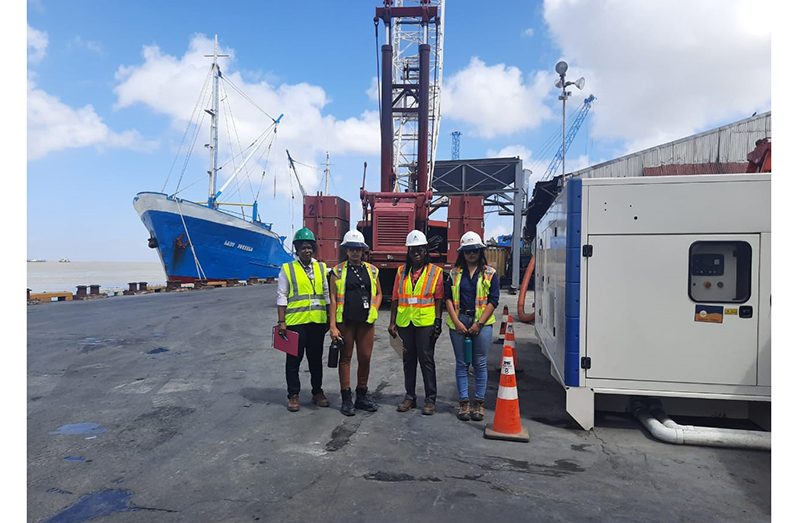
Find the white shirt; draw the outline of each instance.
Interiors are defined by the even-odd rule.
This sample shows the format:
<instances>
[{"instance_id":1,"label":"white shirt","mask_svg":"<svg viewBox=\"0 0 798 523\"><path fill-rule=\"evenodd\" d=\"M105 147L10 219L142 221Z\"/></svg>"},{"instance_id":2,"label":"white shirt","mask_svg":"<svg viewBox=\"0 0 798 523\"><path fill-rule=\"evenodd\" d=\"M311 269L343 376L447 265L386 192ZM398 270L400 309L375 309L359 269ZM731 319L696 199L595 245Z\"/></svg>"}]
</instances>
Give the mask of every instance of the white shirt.
<instances>
[{"instance_id":1,"label":"white shirt","mask_svg":"<svg viewBox=\"0 0 798 523\"><path fill-rule=\"evenodd\" d=\"M277 296L277 306L288 306L288 297L289 287L288 276L282 267L278 277ZM313 263L318 261L314 258L311 258L311 265L305 267L300 260L300 265L304 268L307 275L311 282L314 283L314 278ZM325 302L325 304L330 304L328 280L324 274L323 277L323 291ZM299 261L298 257L294 258Z\"/></svg>"}]
</instances>

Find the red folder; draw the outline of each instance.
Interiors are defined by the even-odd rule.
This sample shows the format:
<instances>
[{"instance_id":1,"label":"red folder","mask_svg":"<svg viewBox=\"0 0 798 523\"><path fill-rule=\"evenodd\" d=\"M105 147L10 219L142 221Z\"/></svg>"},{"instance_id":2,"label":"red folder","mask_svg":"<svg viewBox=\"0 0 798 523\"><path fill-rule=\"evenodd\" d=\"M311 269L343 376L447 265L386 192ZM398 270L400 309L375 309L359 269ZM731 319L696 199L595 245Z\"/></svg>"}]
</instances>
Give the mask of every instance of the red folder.
<instances>
[{"instance_id":1,"label":"red folder","mask_svg":"<svg viewBox=\"0 0 798 523\"><path fill-rule=\"evenodd\" d=\"M299 335L296 331L286 330L284 336L279 335L279 326L273 326L273 348L296 357L298 355Z\"/></svg>"}]
</instances>

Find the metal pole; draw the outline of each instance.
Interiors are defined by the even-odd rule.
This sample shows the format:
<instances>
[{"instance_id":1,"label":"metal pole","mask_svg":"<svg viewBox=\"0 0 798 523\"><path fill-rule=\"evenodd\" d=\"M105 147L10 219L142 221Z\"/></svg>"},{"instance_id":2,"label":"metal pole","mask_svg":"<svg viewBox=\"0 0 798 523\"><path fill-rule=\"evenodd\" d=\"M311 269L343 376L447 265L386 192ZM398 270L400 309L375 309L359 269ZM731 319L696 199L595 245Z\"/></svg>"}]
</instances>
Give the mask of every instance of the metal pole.
<instances>
[{"instance_id":1,"label":"metal pole","mask_svg":"<svg viewBox=\"0 0 798 523\"><path fill-rule=\"evenodd\" d=\"M565 89L565 75L562 75L563 90L562 99L562 174L564 180L565 170L565 154L566 152L565 148L566 134L566 105L567 93Z\"/></svg>"},{"instance_id":2,"label":"metal pole","mask_svg":"<svg viewBox=\"0 0 798 523\"><path fill-rule=\"evenodd\" d=\"M523 209L523 187L524 189L522 162L519 160L515 168L515 190L513 208L513 230L511 251L512 255L512 265L511 288L517 291L520 289L520 268L522 227Z\"/></svg>"}]
</instances>

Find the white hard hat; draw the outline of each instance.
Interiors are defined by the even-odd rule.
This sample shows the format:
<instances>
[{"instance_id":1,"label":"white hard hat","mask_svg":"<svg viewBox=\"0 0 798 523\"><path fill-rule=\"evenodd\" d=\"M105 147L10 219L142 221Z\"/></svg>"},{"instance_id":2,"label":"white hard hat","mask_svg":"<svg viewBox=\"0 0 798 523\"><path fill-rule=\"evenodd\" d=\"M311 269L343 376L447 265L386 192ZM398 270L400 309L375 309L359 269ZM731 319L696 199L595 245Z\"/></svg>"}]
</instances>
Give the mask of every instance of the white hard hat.
<instances>
[{"instance_id":1,"label":"white hard hat","mask_svg":"<svg viewBox=\"0 0 798 523\"><path fill-rule=\"evenodd\" d=\"M341 245L342 247L359 248L368 248L367 244L365 243L365 239L363 235L360 231L356 230L351 230L346 233L343 238Z\"/></svg>"},{"instance_id":2,"label":"white hard hat","mask_svg":"<svg viewBox=\"0 0 798 523\"><path fill-rule=\"evenodd\" d=\"M461 237L460 241L460 245L458 251L468 250L472 250L486 248L480 237L477 233L472 231L468 231Z\"/></svg>"},{"instance_id":3,"label":"white hard hat","mask_svg":"<svg viewBox=\"0 0 798 523\"><path fill-rule=\"evenodd\" d=\"M408 235L406 241L406 247L421 246L425 246L428 244L427 239L424 233L418 230L412 230Z\"/></svg>"}]
</instances>

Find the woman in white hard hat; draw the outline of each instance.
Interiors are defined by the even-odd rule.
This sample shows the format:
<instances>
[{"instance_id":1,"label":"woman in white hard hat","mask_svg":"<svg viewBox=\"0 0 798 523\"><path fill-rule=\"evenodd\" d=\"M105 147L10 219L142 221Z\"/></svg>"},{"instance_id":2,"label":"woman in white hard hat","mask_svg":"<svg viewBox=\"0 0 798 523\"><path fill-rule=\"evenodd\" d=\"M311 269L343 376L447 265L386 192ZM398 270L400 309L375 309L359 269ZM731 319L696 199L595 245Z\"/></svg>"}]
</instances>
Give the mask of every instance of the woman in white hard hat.
<instances>
[{"instance_id":1,"label":"woman in white hard hat","mask_svg":"<svg viewBox=\"0 0 798 523\"><path fill-rule=\"evenodd\" d=\"M378 408L369 395L367 386L374 339L374 328L382 298L377 267L363 261L364 250L368 247L362 234L357 229L346 233L341 244L346 250L347 259L333 268L330 276L331 300L331 308L336 314L330 316L330 335L333 340L343 340L343 347L340 352L338 369L342 400L340 410L344 415L351 416L355 414L354 409L360 409L374 413ZM351 361L355 345L358 360L356 398L353 404L350 383Z\"/></svg>"},{"instance_id":2,"label":"woman in white hard hat","mask_svg":"<svg viewBox=\"0 0 798 523\"><path fill-rule=\"evenodd\" d=\"M492 326L495 321L493 312L498 305L500 291L499 282L495 269L486 264L485 246L477 233L468 230L461 238L458 257L454 268L450 272L450 279L446 282L445 295L448 315L447 322L456 360L456 379L459 397L458 419L480 421L484 418L484 401L487 383L487 357L492 338ZM469 392L468 363L474 364L474 399L469 404ZM472 340L472 362L466 362L466 336Z\"/></svg>"},{"instance_id":3,"label":"woman in white hard hat","mask_svg":"<svg viewBox=\"0 0 798 523\"><path fill-rule=\"evenodd\" d=\"M398 268L394 284L389 333L392 337L400 336L405 348L403 362L406 394L404 399L396 409L400 412L405 412L416 406L416 377L417 365L421 366L425 395L425 401L422 413L426 415L434 414L437 394L434 355L434 345L441 332L441 304L443 300L443 270L429 262L426 236L421 231L413 230L407 235L406 244L408 251L406 263Z\"/></svg>"}]
</instances>

